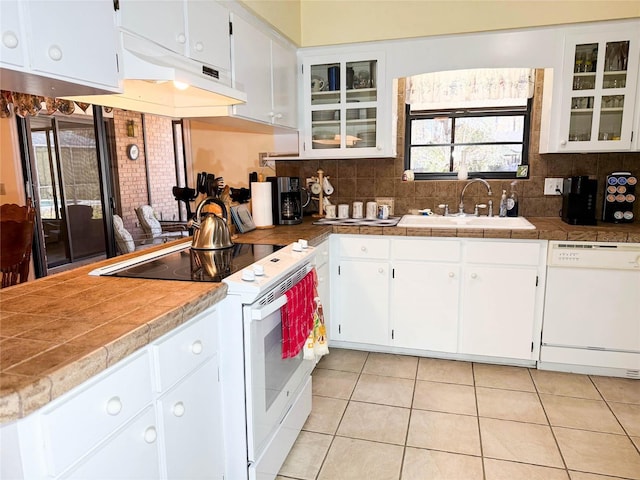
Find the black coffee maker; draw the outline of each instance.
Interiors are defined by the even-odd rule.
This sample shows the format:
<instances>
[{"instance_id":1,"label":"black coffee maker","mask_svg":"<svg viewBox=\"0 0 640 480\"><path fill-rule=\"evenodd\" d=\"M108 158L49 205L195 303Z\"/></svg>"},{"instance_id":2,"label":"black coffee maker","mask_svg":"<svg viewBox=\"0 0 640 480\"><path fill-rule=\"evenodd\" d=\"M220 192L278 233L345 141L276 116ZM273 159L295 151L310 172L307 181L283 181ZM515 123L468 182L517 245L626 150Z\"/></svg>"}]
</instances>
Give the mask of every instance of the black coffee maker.
<instances>
[{"instance_id":1,"label":"black coffee maker","mask_svg":"<svg viewBox=\"0 0 640 480\"><path fill-rule=\"evenodd\" d=\"M587 176L574 176L563 180L563 194L562 213L561 217L564 222L573 225L596 225L596 206L597 180L591 179Z\"/></svg>"},{"instance_id":2,"label":"black coffee maker","mask_svg":"<svg viewBox=\"0 0 640 480\"><path fill-rule=\"evenodd\" d=\"M300 181L299 177L268 177L266 180L272 183L272 203L274 224L289 225L302 223L303 208Z\"/></svg>"}]
</instances>

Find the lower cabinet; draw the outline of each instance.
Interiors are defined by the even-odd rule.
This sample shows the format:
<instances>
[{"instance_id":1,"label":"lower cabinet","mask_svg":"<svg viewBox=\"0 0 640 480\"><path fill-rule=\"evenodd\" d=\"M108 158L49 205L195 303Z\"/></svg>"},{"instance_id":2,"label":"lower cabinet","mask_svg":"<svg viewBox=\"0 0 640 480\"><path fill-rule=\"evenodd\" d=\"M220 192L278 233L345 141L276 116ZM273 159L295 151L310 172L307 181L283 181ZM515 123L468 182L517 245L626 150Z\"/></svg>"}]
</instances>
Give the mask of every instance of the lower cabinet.
<instances>
[{"instance_id":1,"label":"lower cabinet","mask_svg":"<svg viewBox=\"0 0 640 480\"><path fill-rule=\"evenodd\" d=\"M166 460L167 479L209 480L223 478L224 470L224 448L221 430L222 423L219 385L217 381L218 359L215 355L159 399L157 404L163 432Z\"/></svg>"},{"instance_id":2,"label":"lower cabinet","mask_svg":"<svg viewBox=\"0 0 640 480\"><path fill-rule=\"evenodd\" d=\"M546 242L535 240L496 240L482 239L385 237L339 235L332 237L334 259L330 340L353 344L370 344L384 347L447 353L461 356L468 355L530 361L537 359L540 338L545 274Z\"/></svg>"},{"instance_id":3,"label":"lower cabinet","mask_svg":"<svg viewBox=\"0 0 640 480\"><path fill-rule=\"evenodd\" d=\"M477 355L524 359L531 359L534 348L534 329L536 317L535 309L537 272L536 268L507 268L480 266L465 268L463 283L464 298L461 304L461 316L459 350L464 353Z\"/></svg>"},{"instance_id":4,"label":"lower cabinet","mask_svg":"<svg viewBox=\"0 0 640 480\"><path fill-rule=\"evenodd\" d=\"M332 307L329 337L334 340L386 346L389 342L389 301L390 273L388 257L389 253L389 240L362 236L332 236L332 257L337 259L333 266L333 275L331 281L331 291Z\"/></svg>"},{"instance_id":5,"label":"lower cabinet","mask_svg":"<svg viewBox=\"0 0 640 480\"><path fill-rule=\"evenodd\" d=\"M336 278L336 288L338 292L336 302L336 316L339 320L337 331L332 332L333 338L345 341L379 345L388 345L389 328L388 323L389 289L389 273L388 262L374 261L340 260L338 276Z\"/></svg>"},{"instance_id":6,"label":"lower cabinet","mask_svg":"<svg viewBox=\"0 0 640 480\"><path fill-rule=\"evenodd\" d=\"M469 243L464 253L466 261L463 270L460 316L459 352L467 354L528 360L537 358L541 330L546 254L546 242L530 242L486 241Z\"/></svg>"},{"instance_id":7,"label":"lower cabinet","mask_svg":"<svg viewBox=\"0 0 640 480\"><path fill-rule=\"evenodd\" d=\"M455 353L457 351L458 331L459 273L460 267L455 264L445 264L421 262L409 263L394 263L393 272L391 307L392 345L407 348Z\"/></svg>"},{"instance_id":8,"label":"lower cabinet","mask_svg":"<svg viewBox=\"0 0 640 480\"><path fill-rule=\"evenodd\" d=\"M160 467L158 439L158 434L155 424L155 410L150 406L140 415L84 459L75 469L57 478L78 480L97 479L107 479L160 478Z\"/></svg>"},{"instance_id":9,"label":"lower cabinet","mask_svg":"<svg viewBox=\"0 0 640 480\"><path fill-rule=\"evenodd\" d=\"M221 392L218 376L218 315L216 307L212 307L188 322L58 398L32 414L0 429L3 464L5 451L11 452L12 462L7 478L36 480L43 479L113 480L120 479L222 479L224 475L224 448ZM5 467L0 469L5 479Z\"/></svg>"}]
</instances>

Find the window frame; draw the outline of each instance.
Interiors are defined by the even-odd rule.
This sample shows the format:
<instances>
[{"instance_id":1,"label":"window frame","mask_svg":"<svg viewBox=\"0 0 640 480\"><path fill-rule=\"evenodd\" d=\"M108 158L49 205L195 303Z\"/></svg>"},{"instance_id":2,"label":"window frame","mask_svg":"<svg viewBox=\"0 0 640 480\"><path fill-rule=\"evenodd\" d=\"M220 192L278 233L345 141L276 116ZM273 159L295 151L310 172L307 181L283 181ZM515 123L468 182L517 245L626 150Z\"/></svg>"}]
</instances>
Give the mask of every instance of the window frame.
<instances>
[{"instance_id":1,"label":"window frame","mask_svg":"<svg viewBox=\"0 0 640 480\"><path fill-rule=\"evenodd\" d=\"M405 140L404 165L406 170L411 169L411 147L424 145L411 143L411 129L413 120L420 120L446 117L452 119L452 143L432 144L428 146L439 146L450 147L450 157L449 164L452 169L455 146L476 145L508 145L519 144L520 142L455 143L455 118L507 116L522 115L524 119L523 130L522 155L521 166L529 166L529 154L530 132L533 98L528 98L526 106L469 108L465 109L456 108L448 109L411 111L410 103L405 105ZM468 172L468 178L503 179L524 179L529 178L529 168L526 176L517 176L517 172L500 172L494 171ZM446 172L422 173L415 172L415 180L446 180L457 179L457 171Z\"/></svg>"}]
</instances>

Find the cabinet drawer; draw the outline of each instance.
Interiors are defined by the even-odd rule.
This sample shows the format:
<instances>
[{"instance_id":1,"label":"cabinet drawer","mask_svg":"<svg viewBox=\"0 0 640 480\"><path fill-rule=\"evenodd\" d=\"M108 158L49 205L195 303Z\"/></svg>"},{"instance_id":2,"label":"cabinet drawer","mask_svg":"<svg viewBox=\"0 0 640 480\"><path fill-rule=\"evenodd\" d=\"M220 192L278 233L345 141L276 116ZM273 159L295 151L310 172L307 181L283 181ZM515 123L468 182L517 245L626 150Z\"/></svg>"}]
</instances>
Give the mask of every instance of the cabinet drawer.
<instances>
[{"instance_id":1,"label":"cabinet drawer","mask_svg":"<svg viewBox=\"0 0 640 480\"><path fill-rule=\"evenodd\" d=\"M49 473L53 475L58 474L92 447L132 418L152 401L152 393L149 352L145 349L108 369L93 380L84 384L75 391L70 392L43 410L41 421L43 441L47 459Z\"/></svg>"},{"instance_id":2,"label":"cabinet drawer","mask_svg":"<svg viewBox=\"0 0 640 480\"><path fill-rule=\"evenodd\" d=\"M449 262L456 262L460 261L461 251L461 242L453 240L432 240L422 239L418 240L408 239L393 239L391 249L392 259L397 260L434 261Z\"/></svg>"},{"instance_id":3,"label":"cabinet drawer","mask_svg":"<svg viewBox=\"0 0 640 480\"><path fill-rule=\"evenodd\" d=\"M536 242L518 243L492 241L490 242L471 242L466 244L465 249L465 261L469 263L474 263L504 265L539 265L540 257L541 244Z\"/></svg>"},{"instance_id":4,"label":"cabinet drawer","mask_svg":"<svg viewBox=\"0 0 640 480\"><path fill-rule=\"evenodd\" d=\"M380 259L386 260L389 256L389 239L368 238L364 236L359 237L340 237L337 239L338 245L338 255L341 257Z\"/></svg>"},{"instance_id":5,"label":"cabinet drawer","mask_svg":"<svg viewBox=\"0 0 640 480\"><path fill-rule=\"evenodd\" d=\"M200 364L217 352L217 310L210 310L201 314L175 331L162 338L152 347L157 368L157 391L164 391Z\"/></svg>"}]
</instances>

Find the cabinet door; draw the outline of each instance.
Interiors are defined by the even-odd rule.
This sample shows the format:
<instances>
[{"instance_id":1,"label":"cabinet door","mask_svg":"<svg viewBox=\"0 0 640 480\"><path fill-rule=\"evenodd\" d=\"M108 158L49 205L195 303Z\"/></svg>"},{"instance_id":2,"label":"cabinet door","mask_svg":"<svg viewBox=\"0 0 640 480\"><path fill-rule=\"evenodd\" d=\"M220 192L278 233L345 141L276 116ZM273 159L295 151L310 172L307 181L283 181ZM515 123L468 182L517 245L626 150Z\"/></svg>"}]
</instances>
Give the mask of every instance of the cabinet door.
<instances>
[{"instance_id":1,"label":"cabinet door","mask_svg":"<svg viewBox=\"0 0 640 480\"><path fill-rule=\"evenodd\" d=\"M121 27L144 38L148 39L174 52L185 55L187 47L187 36L183 0L120 0Z\"/></svg>"},{"instance_id":2,"label":"cabinet door","mask_svg":"<svg viewBox=\"0 0 640 480\"><path fill-rule=\"evenodd\" d=\"M288 46L272 40L271 44L272 52L271 50L273 90L272 95L273 101L274 123L293 128L298 128L297 119L297 59L295 47Z\"/></svg>"},{"instance_id":3,"label":"cabinet door","mask_svg":"<svg viewBox=\"0 0 640 480\"><path fill-rule=\"evenodd\" d=\"M118 87L117 42L114 7L112 0L94 0L81 2L69 1L35 1L23 2L27 16L26 29L32 33L29 39L29 47L31 66L33 70L62 77L114 87ZM86 46L90 40L90 49Z\"/></svg>"},{"instance_id":4,"label":"cabinet door","mask_svg":"<svg viewBox=\"0 0 640 480\"><path fill-rule=\"evenodd\" d=\"M189 56L194 59L230 72L231 66L231 55L229 25L229 11L216 1L186 1L189 44Z\"/></svg>"},{"instance_id":5,"label":"cabinet door","mask_svg":"<svg viewBox=\"0 0 640 480\"><path fill-rule=\"evenodd\" d=\"M346 260L341 260L338 269L336 279L336 299L335 318L332 317L331 334L335 340L382 345L387 345L389 341L388 309L389 289L389 279L388 262L370 262Z\"/></svg>"},{"instance_id":6,"label":"cabinet door","mask_svg":"<svg viewBox=\"0 0 640 480\"><path fill-rule=\"evenodd\" d=\"M25 62L24 55L24 44L25 38L22 29L21 17L17 0L4 0L0 2L0 33L1 37L0 52L0 61L4 64L23 67Z\"/></svg>"},{"instance_id":7,"label":"cabinet door","mask_svg":"<svg viewBox=\"0 0 640 480\"><path fill-rule=\"evenodd\" d=\"M224 472L224 444L222 434L222 418L220 392L220 386L218 382L218 357L214 356L163 396L158 403L163 426L168 479L188 479L192 480L203 479L222 479Z\"/></svg>"},{"instance_id":8,"label":"cabinet door","mask_svg":"<svg viewBox=\"0 0 640 480\"><path fill-rule=\"evenodd\" d=\"M633 113L635 103L640 39L637 31L622 30L617 32L586 36L568 37L565 48L564 81L560 138L560 151L598 151L627 150L631 149Z\"/></svg>"},{"instance_id":9,"label":"cabinet door","mask_svg":"<svg viewBox=\"0 0 640 480\"><path fill-rule=\"evenodd\" d=\"M459 353L521 359L531 359L534 330L537 268L531 267L502 267L470 265L463 269L463 286L461 306L461 318L459 342Z\"/></svg>"},{"instance_id":10,"label":"cabinet door","mask_svg":"<svg viewBox=\"0 0 640 480\"><path fill-rule=\"evenodd\" d=\"M272 90L271 77L271 50L269 37L257 28L238 16L233 17L234 71L235 87L247 93L247 104L234 106L234 110L237 115L263 122L272 122L272 107L271 94Z\"/></svg>"},{"instance_id":11,"label":"cabinet door","mask_svg":"<svg viewBox=\"0 0 640 480\"><path fill-rule=\"evenodd\" d=\"M88 480L96 480L143 479L160 478L159 458L157 436L155 424L155 410L150 406L146 411L102 445L85 459L75 468L58 478L65 479Z\"/></svg>"},{"instance_id":12,"label":"cabinet door","mask_svg":"<svg viewBox=\"0 0 640 480\"><path fill-rule=\"evenodd\" d=\"M390 93L385 90L383 54L373 53L354 56L333 56L329 55L304 59L303 69L304 133L302 137L301 154L310 157L361 157L389 155L390 142L382 141L383 130L382 125L386 125L384 109L384 96Z\"/></svg>"},{"instance_id":13,"label":"cabinet door","mask_svg":"<svg viewBox=\"0 0 640 480\"><path fill-rule=\"evenodd\" d=\"M330 325L330 300L329 296L330 288L330 273L329 264L326 263L317 268L318 285L317 289L323 309L323 313L326 326Z\"/></svg>"},{"instance_id":14,"label":"cabinet door","mask_svg":"<svg viewBox=\"0 0 640 480\"><path fill-rule=\"evenodd\" d=\"M392 294L390 305L394 346L455 353L457 349L459 284L459 265L421 262L397 263L393 265Z\"/></svg>"}]
</instances>

